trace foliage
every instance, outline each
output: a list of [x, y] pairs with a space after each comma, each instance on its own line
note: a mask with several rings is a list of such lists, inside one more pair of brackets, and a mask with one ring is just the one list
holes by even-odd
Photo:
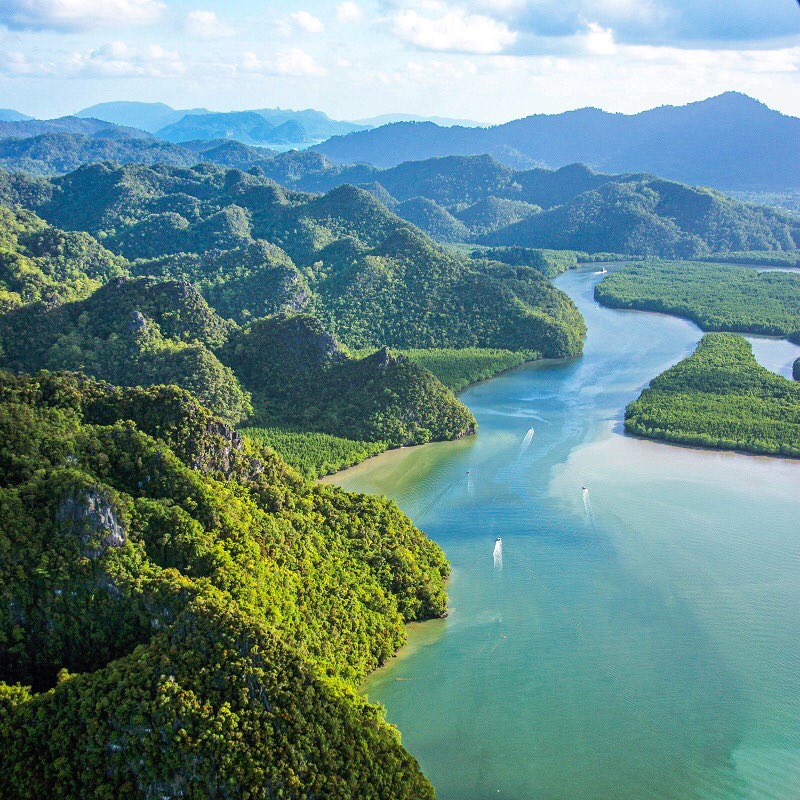
[[5, 208], [0, 205], [0, 310], [35, 301], [43, 301], [49, 304], [87, 296], [103, 282], [125, 273], [126, 267], [125, 261], [111, 253], [86, 233], [61, 231], [48, 225], [34, 214], [19, 208]]
[[[222, 360], [232, 368], [255, 397], [261, 420], [268, 425], [281, 423], [349, 438], [398, 446], [459, 437], [474, 432], [475, 418], [432, 374], [402, 356], [396, 356], [384, 349], [362, 359], [348, 358], [335, 339], [325, 332], [315, 317], [278, 315], [257, 321], [232, 337], [220, 353]], [[269, 353], [271, 357], [264, 360], [263, 353]]]
[[582, 194], [564, 204], [481, 238], [482, 244], [580, 250], [588, 252], [616, 252], [668, 258], [692, 258], [720, 251], [770, 250], [795, 250], [800, 242], [800, 221], [777, 210], [746, 205], [711, 190], [695, 188], [659, 179], [647, 179], [622, 183], [610, 183]]
[[470, 232], [467, 226], [453, 215], [446, 209], [428, 198], [418, 197], [401, 202], [393, 209], [399, 216], [418, 227], [434, 239], [440, 242], [460, 242], [467, 241], [470, 237]]
[[486, 379], [529, 361], [537, 360], [540, 356], [537, 352], [528, 352], [474, 348], [464, 349], [415, 349], [402, 351], [408, 358], [433, 373], [445, 386], [454, 391], [458, 391], [473, 383]]
[[800, 251], [744, 251], [714, 254], [697, 260], [713, 263], [736, 264], [752, 266], [759, 266], [785, 268], [800, 268]]
[[0, 365], [19, 371], [45, 369], [82, 371], [110, 382], [127, 386], [173, 383], [191, 391], [228, 422], [235, 423], [244, 420], [252, 410], [249, 394], [243, 390], [232, 371], [220, 362], [212, 350], [227, 338], [230, 325], [215, 314], [191, 286], [175, 282], [158, 282], [152, 279], [125, 280], [118, 279], [102, 287], [85, 300], [54, 306], [33, 305], [17, 309], [0, 316]]
[[759, 365], [753, 356], [750, 344], [742, 337], [727, 332], [704, 335], [694, 354], [656, 378], [637, 400], [626, 409], [625, 427], [629, 432], [646, 437], [709, 447], [800, 457], [800, 384], [773, 373]]
[[[16, 183], [7, 187], [8, 198], [30, 204], [51, 223], [92, 232], [108, 247], [136, 260], [135, 274], [193, 279], [217, 309], [241, 321], [280, 310], [306, 310], [318, 316], [349, 347], [484, 347], [540, 351], [550, 357], [576, 354], [582, 346], [583, 326], [576, 308], [563, 293], [546, 283], [539, 272], [513, 273], [489, 269], [467, 256], [446, 253], [430, 239], [389, 211], [366, 190], [344, 185], [319, 198], [289, 191], [258, 175], [204, 165], [193, 169], [102, 164], [86, 167], [33, 189]], [[545, 307], [530, 304], [532, 297], [542, 297]]]
[[742, 266], [700, 263], [651, 261], [628, 266], [608, 276], [595, 290], [596, 299], [606, 305], [617, 308], [632, 308], [673, 314], [690, 319], [706, 331], [734, 331], [790, 337], [797, 341], [800, 334], [800, 275], [786, 272], [761, 272]]
[[482, 258], [501, 262], [513, 266], [524, 266], [534, 268], [547, 278], [554, 278], [567, 270], [576, 268], [583, 259], [590, 260], [589, 255], [578, 251], [562, 250], [554, 250], [513, 246], [509, 247], [497, 247], [475, 246], [470, 249], [471, 258]]
[[170, 383], [186, 388], [230, 424], [241, 422], [252, 414], [251, 391], [256, 400], [255, 418], [264, 425], [286, 424], [348, 438], [397, 446], [459, 437], [474, 431], [475, 419], [434, 376], [411, 362], [386, 354], [358, 360], [349, 359], [343, 349], [314, 316], [281, 314], [263, 318], [242, 329], [216, 315], [190, 284], [141, 278], [112, 281], [83, 301], [51, 307], [29, 306], [0, 316], [0, 365], [19, 371], [44, 369], [81, 371], [116, 384], [128, 386]]
[[[441, 615], [445, 609], [443, 582], [448, 568], [441, 550], [423, 536], [391, 502], [308, 484], [255, 441], [239, 437], [180, 389], [119, 389], [69, 375], [16, 376], [0, 374], [0, 681], [0, 795], [19, 798], [150, 797], [178, 793], [185, 797], [270, 798], [274, 797], [431, 798], [433, 792], [378, 711], [354, 695], [353, 687], [403, 641], [403, 622]], [[182, 443], [203, 441], [207, 457], [178, 456]]]
[[388, 446], [382, 442], [358, 441], [329, 434], [312, 431], [303, 431], [272, 427], [249, 427], [241, 429], [244, 435], [274, 449], [285, 462], [300, 472], [304, 477], [315, 478], [334, 473], [365, 460], [384, 451]]

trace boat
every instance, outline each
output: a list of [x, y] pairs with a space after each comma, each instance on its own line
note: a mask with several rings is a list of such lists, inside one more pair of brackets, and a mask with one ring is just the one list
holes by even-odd
[[596, 275], [604, 275], [608, 274], [608, 270], [604, 267], [594, 273]]
[[495, 541], [495, 544], [502, 544], [502, 540], [501, 537], [498, 536]]

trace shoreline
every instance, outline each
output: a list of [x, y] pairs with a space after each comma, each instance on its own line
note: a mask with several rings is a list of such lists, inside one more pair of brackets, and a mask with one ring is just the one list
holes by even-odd
[[[321, 476], [315, 479], [316, 483], [326, 485], [336, 485], [335, 478], [368, 464], [377, 464], [384, 460], [390, 460], [405, 451], [419, 448], [445, 445], [468, 440], [472, 437], [478, 435], [478, 429], [473, 433], [453, 439], [439, 440], [416, 445], [405, 445], [389, 448], [354, 464], [344, 467], [338, 471]], [[453, 392], [456, 397], [460, 397], [464, 393], [473, 387], [523, 368], [536, 367], [534, 368], [545, 367], [568, 362], [582, 356], [575, 356], [568, 358], [559, 359], [549, 358], [540, 358], [522, 362], [511, 367], [505, 368], [491, 375], [475, 380]]]

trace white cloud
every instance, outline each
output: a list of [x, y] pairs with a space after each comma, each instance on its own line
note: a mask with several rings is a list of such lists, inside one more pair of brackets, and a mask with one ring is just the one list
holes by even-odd
[[67, 65], [68, 75], [97, 78], [166, 77], [176, 77], [184, 74], [186, 69], [177, 52], [168, 50], [158, 45], [151, 45], [139, 48], [130, 46], [121, 41], [116, 41], [86, 53], [75, 53]]
[[591, 22], [586, 25], [585, 30], [574, 37], [577, 41], [582, 51], [591, 55], [612, 55], [618, 52], [618, 48], [615, 39], [613, 30], [606, 28], [596, 22]]
[[10, 28], [20, 30], [42, 30], [46, 29], [64, 31], [81, 30], [108, 25], [145, 25], [156, 21], [161, 15], [165, 7], [161, 0], [4, 0], [0, 5], [0, 22]]
[[300, 11], [288, 15], [293, 26], [306, 33], [313, 34], [323, 33], [324, 29], [324, 25], [320, 19], [306, 11]]
[[489, 54], [501, 52], [513, 44], [518, 36], [504, 22], [479, 14], [469, 14], [458, 8], [431, 9], [437, 15], [433, 16], [424, 15], [413, 9], [406, 8], [395, 13], [391, 20], [391, 29], [396, 36], [422, 49], [438, 51], [466, 52], [481, 54]]
[[58, 73], [54, 65], [41, 62], [30, 61], [26, 55], [20, 51], [0, 51], [0, 74], [12, 77], [42, 77], [54, 75]]
[[311, 55], [298, 48], [292, 48], [276, 53], [274, 57], [263, 58], [250, 51], [243, 53], [235, 71], [247, 74], [291, 77], [320, 76], [325, 74], [325, 70], [319, 65]]
[[349, 0], [339, 4], [336, 8], [336, 15], [338, 20], [343, 23], [357, 23], [363, 21], [363, 12], [360, 6], [356, 3]]
[[15, 51], [0, 52], [0, 74], [16, 77], [96, 78], [178, 77], [186, 73], [186, 67], [177, 52], [166, 49], [158, 44], [141, 47], [133, 47], [121, 41], [115, 41], [88, 51], [76, 52], [46, 61]]
[[211, 39], [218, 38], [222, 38], [233, 35], [235, 31], [232, 26], [220, 20], [215, 12], [206, 10], [196, 10], [188, 13], [186, 17], [186, 28], [192, 34], [201, 38]]

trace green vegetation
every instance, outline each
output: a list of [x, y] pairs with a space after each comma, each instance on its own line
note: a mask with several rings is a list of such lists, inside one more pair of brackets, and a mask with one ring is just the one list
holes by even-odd
[[595, 296], [599, 302], [612, 307], [656, 311], [689, 318], [706, 331], [734, 331], [786, 337], [800, 342], [800, 274], [781, 272], [761, 272], [744, 266], [681, 262], [652, 261], [628, 266], [612, 274], [596, 287]]
[[384, 348], [362, 359], [349, 358], [333, 337], [327, 334], [316, 318], [300, 315], [278, 315], [260, 320], [234, 334], [220, 351], [220, 358], [231, 367], [255, 399], [258, 421], [268, 425], [275, 421], [308, 430], [320, 431], [343, 437], [398, 446], [455, 438], [474, 432], [476, 424], [473, 416], [432, 374], [411, 361]]
[[378, 710], [355, 695], [354, 687], [404, 641], [404, 623], [445, 613], [444, 579], [449, 569], [441, 550], [421, 534], [392, 502], [309, 484], [254, 441], [240, 436], [178, 388], [122, 389], [63, 373], [22, 377], [3, 372], [0, 376], [0, 580], [3, 590], [0, 632], [0, 795], [25, 800], [75, 800], [80, 797], [250, 797], [433, 798], [433, 791]]
[[455, 438], [475, 431], [475, 419], [433, 375], [407, 359], [382, 351], [360, 360], [352, 359], [316, 318], [306, 315], [272, 315], [242, 328], [219, 317], [190, 284], [141, 278], [113, 280], [85, 300], [53, 306], [27, 305], [0, 316], [0, 366], [22, 372], [43, 369], [81, 371], [116, 384], [128, 386], [172, 383], [188, 390], [227, 422], [237, 424], [254, 415], [256, 423], [266, 426], [284, 425], [394, 446]]
[[0, 317], [0, 366], [18, 371], [35, 371], [41, 369], [81, 371], [107, 381], [126, 386], [172, 383], [191, 391], [206, 405], [228, 422], [234, 424], [246, 419], [252, 411], [249, 393], [244, 391], [232, 371], [221, 363], [213, 351], [225, 341], [232, 325], [218, 317], [190, 285], [167, 281], [115, 279], [84, 300], [52, 306], [36, 304], [13, 309]]
[[645, 437], [701, 446], [800, 457], [800, 384], [773, 373], [759, 365], [753, 355], [751, 345], [743, 338], [731, 333], [713, 333], [703, 337], [694, 354], [657, 377], [635, 402], [631, 403], [626, 410], [625, 426], [627, 431]]
[[445, 386], [454, 391], [458, 391], [473, 383], [487, 379], [497, 374], [527, 362], [539, 359], [541, 355], [535, 352], [527, 352], [473, 348], [466, 349], [408, 350], [402, 351], [409, 359], [433, 373]]
[[611, 182], [516, 224], [488, 234], [479, 240], [481, 244], [580, 250], [587, 252], [614, 252], [666, 258], [695, 258], [721, 251], [797, 250], [800, 240], [800, 220], [778, 210], [746, 205], [713, 190], [696, 188], [658, 179], [647, 179], [641, 181]]
[[576, 268], [583, 260], [590, 260], [589, 254], [568, 250], [553, 250], [513, 246], [509, 247], [496, 247], [474, 246], [467, 249], [472, 258], [482, 258], [497, 261], [514, 266], [525, 266], [535, 269], [547, 278], [554, 278], [567, 270]]
[[744, 251], [718, 254], [697, 259], [706, 262], [784, 268], [800, 268], [800, 251], [793, 251]]
[[334, 473], [363, 461], [386, 450], [388, 446], [382, 442], [357, 441], [328, 434], [310, 431], [297, 431], [280, 428], [265, 428], [250, 427], [241, 429], [244, 435], [274, 449], [287, 464], [296, 469], [306, 478], [315, 478]]
[[446, 243], [454, 243], [466, 241], [470, 238], [470, 232], [467, 226], [444, 208], [428, 198], [415, 197], [398, 204], [392, 209], [402, 218], [418, 227], [435, 240]]
[[219, 311], [241, 322], [272, 312], [305, 310], [318, 316], [345, 345], [357, 348], [387, 346], [398, 348], [479, 347], [540, 351], [549, 358], [580, 353], [584, 331], [581, 317], [570, 300], [534, 270], [493, 268], [491, 263], [444, 252], [432, 240], [388, 210], [367, 191], [344, 185], [319, 198], [289, 191], [258, 175], [204, 165], [193, 169], [99, 164], [44, 182], [5, 181], [6, 200], [31, 207], [53, 225], [89, 231], [113, 251], [135, 261], [133, 274], [193, 280]]
[[33, 213], [17, 208], [0, 207], [0, 312], [25, 303], [43, 301], [50, 304], [70, 299], [85, 297], [107, 280], [125, 273], [125, 261], [107, 250], [86, 233], [60, 231], [48, 225]]

